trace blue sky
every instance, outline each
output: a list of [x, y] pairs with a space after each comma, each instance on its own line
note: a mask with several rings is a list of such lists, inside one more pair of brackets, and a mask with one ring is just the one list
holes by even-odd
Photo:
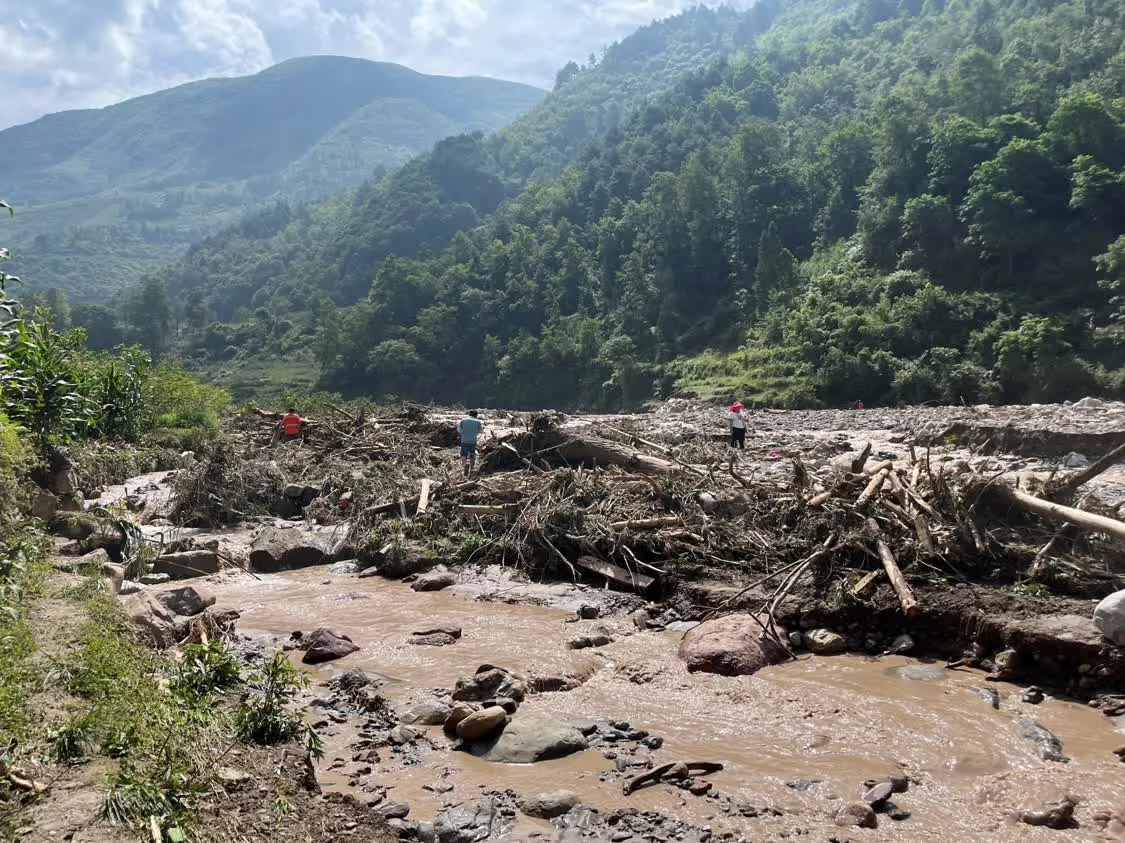
[[296, 55], [337, 54], [397, 62], [428, 73], [489, 75], [549, 87], [558, 68], [626, 35], [640, 25], [698, 4], [696, 0], [0, 0], [0, 127], [25, 122], [52, 111], [104, 105], [201, 77], [250, 73]]

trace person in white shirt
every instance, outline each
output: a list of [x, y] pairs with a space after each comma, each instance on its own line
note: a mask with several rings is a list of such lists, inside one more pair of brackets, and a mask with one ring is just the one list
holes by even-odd
[[736, 402], [730, 407], [727, 417], [731, 438], [730, 447], [745, 450], [745, 441], [748, 424], [748, 417], [742, 403]]

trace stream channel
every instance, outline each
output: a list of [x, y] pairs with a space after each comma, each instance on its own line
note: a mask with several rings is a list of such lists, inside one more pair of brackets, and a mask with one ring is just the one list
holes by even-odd
[[[722, 797], [697, 796], [663, 783], [623, 796], [621, 783], [641, 770], [618, 771], [603, 746], [559, 760], [524, 765], [496, 764], [453, 750], [438, 726], [425, 731], [434, 748], [412, 755], [380, 752], [380, 761], [367, 772], [350, 760], [358, 723], [330, 723], [324, 731], [325, 755], [317, 771], [322, 786], [370, 799], [368, 782], [388, 790], [388, 799], [410, 805], [410, 820], [431, 820], [443, 807], [480, 798], [482, 788], [528, 795], [568, 789], [598, 812], [634, 807], [749, 840], [1047, 841], [1115, 839], [1093, 817], [1125, 804], [1125, 768], [1111, 751], [1125, 742], [1125, 726], [1077, 702], [1048, 698], [1037, 706], [1021, 701], [1021, 687], [985, 681], [982, 673], [906, 657], [807, 657], [739, 678], [687, 673], [677, 656], [678, 632], [637, 632], [627, 617], [566, 623], [576, 616], [561, 600], [558, 608], [476, 600], [470, 587], [435, 593], [416, 593], [400, 583], [330, 574], [323, 568], [253, 578], [233, 573], [219, 585], [221, 603], [241, 609], [240, 632], [285, 637], [292, 631], [327, 627], [354, 640], [361, 650], [313, 673], [317, 683], [354, 667], [383, 680], [381, 691], [398, 711], [490, 663], [529, 676], [573, 675], [586, 680], [571, 691], [530, 695], [519, 713], [532, 712], [575, 723], [624, 721], [664, 740], [659, 750], [639, 749], [641, 761], [721, 761], [725, 769], [707, 778]], [[891, 771], [905, 772], [912, 780], [908, 791], [892, 798], [907, 819], [880, 817], [878, 829], [839, 828], [832, 821], [837, 809], [861, 796], [864, 780], [884, 778]], [[1079, 799], [1073, 830], [1055, 831], [1019, 823], [1013, 814], [1068, 794]], [[1041, 760], [1037, 745], [1022, 735], [1018, 720], [1036, 720], [1061, 739], [1068, 764]], [[411, 633], [439, 625], [460, 626], [464, 637], [446, 647], [412, 646]], [[557, 840], [555, 827], [520, 815], [510, 839]], [[600, 649], [570, 650], [568, 639], [602, 626], [616, 639]], [[998, 710], [973, 689], [998, 691]]]

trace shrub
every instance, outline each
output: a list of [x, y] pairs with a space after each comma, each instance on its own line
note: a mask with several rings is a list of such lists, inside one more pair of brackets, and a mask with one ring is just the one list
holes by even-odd
[[231, 396], [224, 389], [203, 383], [178, 366], [163, 363], [152, 371], [145, 384], [144, 398], [152, 429], [201, 428], [216, 430], [220, 416], [231, 406]]

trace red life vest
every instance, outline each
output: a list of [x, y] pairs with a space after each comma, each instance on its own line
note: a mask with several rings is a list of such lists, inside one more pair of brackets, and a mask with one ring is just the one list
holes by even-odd
[[302, 420], [300, 416], [296, 414], [287, 414], [283, 419], [283, 431], [286, 436], [294, 436], [299, 434]]

